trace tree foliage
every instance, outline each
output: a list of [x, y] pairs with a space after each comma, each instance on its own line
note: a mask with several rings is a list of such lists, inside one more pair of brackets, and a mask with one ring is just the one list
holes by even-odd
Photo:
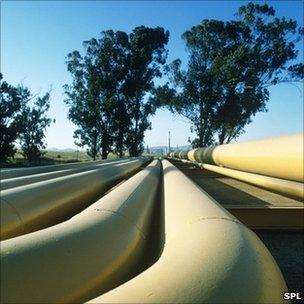
[[244, 127], [251, 122], [252, 117], [258, 112], [266, 110], [266, 104], [269, 98], [268, 86], [284, 82], [303, 80], [304, 72], [303, 64], [295, 62], [298, 54], [296, 45], [303, 36], [303, 29], [298, 27], [296, 21], [275, 17], [275, 11], [271, 6], [250, 3], [239, 8], [236, 20], [226, 22], [215, 20], [203, 20], [201, 24], [193, 27], [182, 36], [185, 41], [189, 56], [188, 66], [186, 71], [181, 70], [181, 62], [177, 60], [167, 67], [171, 82], [155, 90], [154, 102], [159, 105], [165, 105], [175, 112], [182, 114], [192, 122], [192, 129], [198, 137], [192, 142], [193, 146], [204, 146], [212, 144], [215, 140], [214, 134], [218, 135], [218, 144], [227, 143], [236, 138], [244, 131]]
[[51, 121], [52, 120], [45, 115], [49, 108], [49, 100], [50, 94], [46, 93], [42, 98], [38, 97], [34, 103], [33, 108], [29, 104], [34, 97], [28, 88], [21, 86], [15, 87], [2, 80], [4, 79], [0, 73], [0, 127], [1, 131], [0, 148], [0, 153], [1, 157], [0, 162], [6, 162], [9, 157], [13, 157], [16, 152], [16, 148], [15, 144], [17, 140], [20, 142], [24, 157], [30, 162], [37, 161], [42, 154], [41, 149], [45, 148], [43, 140], [46, 127], [50, 125]]
[[21, 99], [17, 88], [13, 87], [3, 80], [2, 74], [0, 74], [0, 132], [1, 136], [0, 141], [0, 161], [1, 163], [6, 161], [8, 157], [13, 157], [16, 151], [14, 143], [18, 136], [20, 131], [20, 122], [19, 117], [21, 106]]
[[284, 82], [297, 81], [303, 79], [303, 64], [292, 63], [297, 57], [296, 43], [299, 42], [303, 33], [302, 28], [298, 28], [296, 21], [275, 17], [275, 11], [271, 6], [250, 3], [246, 6], [240, 7], [238, 14], [240, 21], [226, 23], [228, 27], [232, 28], [232, 33], [236, 32], [241, 33], [241, 37], [231, 42], [224, 50], [226, 50], [226, 56], [218, 56], [215, 61], [214, 66], [214, 70], [222, 87], [223, 95], [222, 102], [218, 105], [217, 114], [217, 124], [219, 143], [229, 142], [243, 132], [244, 126], [251, 122], [252, 117], [258, 112], [266, 110], [266, 103], [269, 98], [269, 92], [267, 88], [272, 85]]
[[74, 134], [78, 146], [88, 146], [88, 154], [95, 159], [101, 150], [102, 158], [106, 158], [111, 149], [113, 138], [111, 133], [114, 109], [117, 102], [117, 96], [115, 94], [119, 85], [120, 71], [123, 67], [123, 63], [119, 61], [119, 51], [123, 46], [125, 42], [124, 35], [120, 32], [107, 31], [102, 33], [101, 39], [93, 39], [84, 42], [85, 55], [83, 56], [77, 51], [68, 54], [67, 63], [68, 71], [72, 74], [73, 80], [72, 85], [65, 85], [65, 90], [68, 97], [65, 102], [69, 105], [69, 111], [68, 118], [79, 127]]
[[78, 127], [75, 133], [76, 143], [81, 146], [88, 146], [88, 153], [95, 159], [101, 149], [102, 158], [106, 158], [109, 152], [113, 151], [121, 157], [127, 147], [131, 156], [141, 154], [144, 133], [150, 125], [147, 117], [153, 113], [154, 109], [145, 98], [146, 93], [154, 86], [152, 78], [161, 76], [159, 66], [164, 64], [166, 52], [164, 46], [168, 41], [168, 33], [161, 28], [150, 28], [141, 26], [134, 29], [130, 35], [121, 31], [102, 31], [100, 39], [94, 39], [84, 42], [84, 53], [83, 57], [77, 50], [68, 55], [67, 62], [68, 71], [72, 74], [73, 80], [72, 85], [64, 85], [67, 96], [66, 102], [69, 106], [69, 117]]
[[129, 129], [126, 138], [127, 146], [130, 156], [136, 156], [143, 152], [144, 148], [143, 144], [144, 132], [151, 127], [150, 123], [148, 119], [149, 115], [154, 114], [156, 109], [151, 101], [145, 98], [146, 93], [150, 92], [154, 87], [153, 78], [162, 76], [160, 67], [165, 64], [167, 53], [164, 46], [168, 43], [169, 33], [164, 31], [164, 29], [159, 27], [155, 28], [149, 28], [141, 26], [134, 29], [129, 38], [129, 51], [127, 57], [128, 74], [126, 76], [123, 92], [127, 102], [127, 113], [130, 120]]
[[20, 123], [21, 129], [18, 137], [20, 142], [23, 156], [31, 163], [39, 160], [43, 153], [42, 149], [45, 149], [45, 145], [44, 141], [46, 128], [51, 124], [52, 120], [51, 118], [47, 117], [46, 113], [49, 109], [50, 105], [49, 97], [50, 99], [50, 92], [46, 93], [43, 97], [37, 97], [32, 107], [29, 105], [28, 101], [32, 99], [33, 97], [28, 88], [21, 87], [20, 89], [23, 102], [22, 104], [20, 116]]

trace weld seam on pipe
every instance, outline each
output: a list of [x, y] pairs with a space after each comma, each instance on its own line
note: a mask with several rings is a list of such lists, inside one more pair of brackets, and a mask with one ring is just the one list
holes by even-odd
[[8, 205], [11, 209], [13, 213], [14, 214], [16, 215], [20, 222], [20, 226], [21, 230], [25, 231], [25, 225], [23, 221], [21, 216], [18, 211], [17, 208], [6, 199], [1, 198], [1, 202], [3, 202]]
[[[1, 286], [2, 292], [1, 293], [1, 303], [46, 303], [44, 304], [51, 303], [82, 303], [85, 301], [79, 299], [84, 298], [88, 298], [88, 295], [77, 295], [77, 301], [75, 301], [75, 294], [70, 295], [71, 294], [65, 294], [59, 299], [55, 301], [49, 301], [44, 299], [34, 298], [30, 298], [30, 301], [26, 300], [26, 301], [21, 300], [15, 301], [15, 299], [11, 299], [11, 294], [8, 298], [6, 295], [3, 295], [5, 287]], [[111, 221], [115, 222], [114, 217], [118, 219], [117, 223], [121, 223], [125, 228], [129, 227], [128, 230], [132, 231], [134, 228], [136, 232], [139, 239], [137, 242], [139, 245], [141, 242], [144, 243], [139, 246], [143, 247], [147, 245], [147, 239], [142, 231], [131, 221], [126, 217], [114, 211], [102, 209], [102, 214], [110, 214], [111, 218]], [[9, 240], [5, 240], [4, 242], [14, 242], [14, 238]], [[6, 263], [1, 260], [1, 264], [3, 265]], [[91, 293], [91, 291], [86, 290], [86, 293]], [[20, 237], [25, 237], [28, 235], [21, 235]], [[33, 233], [40, 233], [42, 230]], [[1, 279], [1, 285], [4, 283]], [[0, 277], [4, 277], [3, 273]], [[52, 228], [51, 226], [46, 229]], [[96, 211], [98, 209], [93, 209]], [[134, 252], [133, 254], [138, 254]], [[32, 290], [31, 295], [32, 297]], [[102, 254], [101, 257], [102, 259]], [[75, 293], [75, 289], [74, 292]]]
[[83, 211], [66, 221], [51, 227], [1, 242], [1, 276], [7, 278], [1, 281], [1, 301], [7, 303], [81, 303], [124, 282], [142, 270], [145, 251], [158, 190], [161, 185], [159, 181], [161, 174], [161, 165], [159, 161], [155, 161]]
[[[138, 189], [139, 188], [140, 188], [145, 181], [144, 179], [139, 183], [138, 187], [133, 189], [133, 190], [125, 200], [123, 204], [124, 205], [128, 203], [132, 198]], [[126, 219], [132, 223], [133, 223], [134, 227], [136, 227], [146, 240], [146, 237], [142, 230], [130, 219], [127, 217], [121, 214], [119, 211], [122, 207], [122, 205], [119, 210], [114, 213], [118, 214]], [[102, 208], [99, 210], [105, 210], [109, 211], [109, 210]]]
[[[99, 194], [101, 195], [109, 187], [118, 180], [133, 172], [149, 160], [142, 157], [125, 162], [103, 167], [89, 171], [82, 172], [56, 178], [14, 188], [5, 190], [1, 194], [1, 199], [5, 198], [11, 205], [20, 204], [20, 208], [14, 206], [16, 210], [20, 209], [24, 211], [24, 216], [19, 211], [18, 213], [23, 222], [23, 234], [27, 232], [32, 232], [47, 227], [44, 223], [46, 220], [48, 226], [58, 223], [58, 219], [64, 216], [68, 211], [67, 209], [63, 215], [60, 210], [71, 204], [72, 201], [77, 202], [74, 209], [86, 204]], [[17, 236], [21, 234], [20, 228], [17, 223], [9, 220], [7, 222], [3, 221], [7, 218], [3, 208], [1, 214], [2, 219], [1, 224], [1, 239], [8, 239]], [[77, 183], [83, 182], [89, 175], [94, 181], [91, 191], [87, 190], [80, 191], [79, 194], [83, 199], [79, 201], [75, 194]], [[50, 185], [52, 186], [50, 196], [57, 187], [63, 187], [65, 191], [70, 190], [66, 192], [64, 198], [58, 194], [55, 199], [43, 193]], [[33, 196], [38, 190], [42, 196], [38, 199]], [[11, 195], [16, 198], [14, 204], [8, 199]], [[32, 209], [26, 209], [25, 202], [28, 206], [29, 201], [32, 205]], [[27, 200], [22, 196], [24, 191], [27, 193]], [[66, 189], [62, 185], [62, 181], [66, 182]], [[100, 181], [100, 175], [104, 177]], [[44, 217], [45, 221], [41, 222]], [[12, 223], [13, 226], [9, 228]]]
[[[287, 289], [284, 279], [275, 261], [261, 240], [247, 227], [234, 219], [232, 215], [226, 210], [188, 178], [179, 170], [167, 161], [163, 161], [165, 212], [165, 229], [166, 241], [162, 254], [154, 264], [136, 277], [100, 296], [86, 303], [228, 303], [283, 303], [282, 295]], [[247, 285], [243, 285], [246, 279]], [[237, 292], [232, 288], [236, 288]]]
[[95, 211], [102, 212], [107, 212], [112, 214], [118, 217], [125, 219], [130, 225], [131, 226], [137, 229], [142, 238], [145, 240], [147, 239], [147, 237], [144, 233], [131, 219], [120, 213], [119, 212], [106, 209], [102, 208], [103, 209], [96, 208], [98, 209], [94, 209]]
[[236, 223], [237, 224], [241, 225], [245, 227], [246, 227], [243, 223], [236, 219], [223, 217], [204, 217], [200, 218], [190, 222], [191, 224], [194, 223], [202, 221], [213, 220], [224, 220]]

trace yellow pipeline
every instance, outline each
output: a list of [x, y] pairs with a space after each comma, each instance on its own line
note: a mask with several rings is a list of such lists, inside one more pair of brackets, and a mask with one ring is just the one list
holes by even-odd
[[86, 167], [89, 166], [112, 161], [113, 160], [103, 160], [99, 161], [95, 161], [79, 162], [64, 164], [54, 165], [38, 166], [27, 168], [4, 169], [1, 169], [1, 180], [23, 176], [48, 172], [50, 172], [69, 169]]
[[182, 152], [180, 150], [178, 151], [173, 152], [173, 157], [178, 158], [179, 157], [179, 153]]
[[71, 216], [88, 206], [94, 200], [125, 176], [133, 172], [143, 164], [147, 162], [148, 158], [139, 158], [128, 162], [120, 164], [115, 164], [106, 167], [85, 172], [78, 173], [32, 184], [1, 191], [1, 239], [5, 239], [10, 238], [27, 233], [53, 225]]
[[61, 170], [35, 174], [28, 175], [12, 178], [1, 180], [1, 191], [12, 188], [24, 185], [42, 181], [47, 180], [58, 177], [77, 173], [91, 170], [96, 169], [102, 166], [110, 165], [114, 163], [115, 164], [128, 161], [124, 159], [122, 160], [112, 160], [101, 162], [91, 162], [90, 165], [77, 167], [75, 166], [70, 169]]
[[[292, 135], [266, 139], [241, 143], [220, 145], [215, 147], [203, 148], [195, 149], [188, 152], [188, 159], [194, 161], [207, 164], [213, 164], [233, 169], [275, 177], [294, 181], [303, 182], [304, 168], [304, 152], [303, 133]], [[174, 157], [179, 157], [175, 155]]]
[[239, 171], [237, 170], [229, 169], [207, 164], [203, 164], [200, 166], [207, 170], [211, 171], [231, 177], [255, 185], [268, 189], [276, 191], [294, 197], [298, 199], [303, 199], [304, 195], [304, 187], [303, 183], [280, 179], [261, 175]]
[[153, 163], [105, 196], [88, 208], [68, 221], [46, 229], [5, 241], [1, 242], [1, 303], [80, 303], [112, 288], [121, 283], [132, 275], [140, 263], [146, 244], [146, 238], [150, 227], [150, 223], [159, 184], [161, 170], [159, 161], [154, 161]]
[[186, 151], [182, 151], [178, 153], [180, 154], [177, 156], [181, 159], [187, 159], [187, 152]]
[[165, 246], [161, 256], [157, 262], [145, 271], [131, 280], [107, 293], [96, 298], [88, 303], [283, 303], [282, 295], [287, 288], [279, 268], [273, 258], [259, 238], [250, 230], [242, 224], [185, 176], [175, 167], [167, 161], [163, 161], [164, 175], [165, 223]]
[[[196, 154], [197, 149], [193, 149], [189, 151], [187, 151], [187, 160], [194, 161], [196, 161], [195, 156], [195, 152]], [[172, 158], [174, 157], [170, 155], [171, 159]]]

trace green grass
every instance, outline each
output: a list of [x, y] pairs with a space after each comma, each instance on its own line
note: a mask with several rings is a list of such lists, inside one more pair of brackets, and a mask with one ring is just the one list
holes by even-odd
[[94, 160], [85, 152], [76, 152], [78, 151], [73, 152], [69, 152], [53, 151], [46, 151], [46, 152], [43, 157], [44, 158], [51, 159], [57, 162], [62, 162], [81, 161], [87, 161]]

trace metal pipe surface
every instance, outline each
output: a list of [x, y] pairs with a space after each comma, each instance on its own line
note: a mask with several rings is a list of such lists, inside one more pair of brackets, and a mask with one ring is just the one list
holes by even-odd
[[179, 153], [182, 151], [179, 150], [174, 152], [173, 153], [173, 157], [179, 158], [177, 157], [179, 157]]
[[33, 183], [51, 179], [57, 177], [64, 176], [81, 172], [88, 171], [99, 168], [99, 167], [108, 165], [120, 163], [128, 161], [128, 159], [124, 159], [122, 160], [112, 160], [101, 162], [92, 163], [87, 166], [74, 167], [70, 169], [61, 170], [35, 174], [28, 175], [12, 178], [5, 179], [0, 181], [1, 191], [12, 188]]
[[1, 240], [10, 238], [38, 230], [56, 224], [70, 216], [75, 214], [89, 205], [92, 201], [96, 199], [117, 182], [129, 174], [136, 170], [149, 160], [147, 158], [141, 157], [125, 163], [119, 164], [115, 164], [87, 172], [83, 172], [18, 187], [2, 191], [1, 196]]
[[205, 164], [201, 164], [201, 167], [207, 170], [211, 171], [227, 176], [255, 185], [259, 186], [263, 188], [273, 190], [280, 193], [288, 195], [301, 200], [304, 198], [304, 187], [303, 183], [280, 179], [251, 173], [220, 167], [212, 165]]
[[187, 159], [187, 153], [188, 155], [187, 151], [181, 151], [179, 154], [179, 158], [182, 159]]
[[[187, 159], [201, 163], [221, 166], [242, 171], [295, 181], [299, 182], [303, 182], [304, 176], [304, 150], [303, 133], [299, 133], [291, 136], [284, 136], [266, 139], [233, 144], [226, 144], [213, 147], [194, 149], [188, 152]], [[180, 156], [174, 155], [175, 159]]]
[[116, 286], [128, 278], [139, 265], [147, 242], [146, 240], [150, 226], [152, 214], [159, 185], [161, 170], [160, 161], [154, 162], [122, 184], [82, 212], [65, 222], [49, 228], [2, 242], [1, 247], [1, 303], [80, 303]]
[[53, 165], [38, 166], [26, 168], [4, 169], [0, 169], [0, 174], [1, 180], [23, 176], [48, 172], [50, 172], [69, 169], [91, 166], [102, 163], [110, 162], [113, 160], [100, 160], [98, 161], [94, 161], [78, 162], [65, 164]]
[[165, 245], [161, 256], [157, 262], [139, 275], [120, 286], [88, 302], [89, 303], [283, 303], [283, 295], [287, 288], [280, 270], [275, 261], [265, 246], [253, 232], [241, 223], [170, 163], [163, 160], [164, 178], [165, 222]]

